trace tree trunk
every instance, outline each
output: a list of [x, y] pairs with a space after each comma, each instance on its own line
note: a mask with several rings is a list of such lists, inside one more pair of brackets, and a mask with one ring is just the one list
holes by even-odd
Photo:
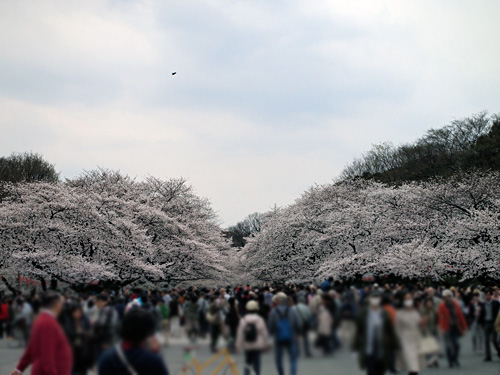
[[18, 291], [11, 285], [5, 277], [6, 276], [2, 276], [2, 279], [5, 284], [9, 290], [10, 291], [15, 295], [13, 296], [16, 296]]

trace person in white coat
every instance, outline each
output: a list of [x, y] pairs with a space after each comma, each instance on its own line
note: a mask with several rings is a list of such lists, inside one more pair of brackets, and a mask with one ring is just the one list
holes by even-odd
[[260, 375], [261, 359], [261, 353], [269, 348], [269, 334], [265, 322], [262, 317], [258, 315], [259, 307], [258, 302], [251, 300], [246, 305], [247, 314], [240, 320], [237, 332], [236, 341], [236, 352], [238, 353], [243, 350], [245, 353], [245, 362], [244, 375], [250, 375], [252, 369], [256, 375]]
[[406, 293], [403, 302], [403, 308], [397, 312], [396, 319], [396, 331], [399, 336], [402, 350], [401, 352], [402, 366], [410, 375], [416, 375], [420, 370], [423, 360], [419, 352], [421, 339], [421, 334], [420, 327], [422, 323], [422, 319], [419, 313], [414, 306], [414, 301], [411, 293]]

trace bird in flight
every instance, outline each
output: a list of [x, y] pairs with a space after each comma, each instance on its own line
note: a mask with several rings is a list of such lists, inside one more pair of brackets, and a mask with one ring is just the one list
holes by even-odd
[[172, 72], [172, 74], [171, 72], [172, 76], [177, 74], [177, 72]]

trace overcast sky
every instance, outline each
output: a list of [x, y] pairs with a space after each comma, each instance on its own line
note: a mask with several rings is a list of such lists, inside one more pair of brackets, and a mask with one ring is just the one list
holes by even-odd
[[32, 1], [0, 1], [0, 155], [26, 151], [40, 152], [67, 178], [98, 166], [116, 169], [139, 179], [152, 175], [163, 178], [184, 176], [200, 195], [210, 198], [224, 225], [233, 225], [250, 213], [266, 211], [273, 206], [290, 204], [311, 185], [331, 182], [348, 162], [370, 148], [372, 144], [390, 140], [396, 144], [415, 140], [430, 128], [444, 126], [452, 120], [486, 110], [491, 114], [500, 112], [500, 0], [337, 1], [291, 0], [179, 0], [175, 1], [97, 0], [74, 1], [62, 0]]

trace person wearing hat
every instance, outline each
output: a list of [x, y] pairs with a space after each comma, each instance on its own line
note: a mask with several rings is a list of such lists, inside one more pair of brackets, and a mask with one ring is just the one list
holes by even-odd
[[443, 335], [445, 344], [447, 358], [450, 368], [456, 366], [460, 366], [458, 360], [460, 346], [458, 341], [459, 337], [464, 334], [468, 327], [466, 320], [458, 303], [453, 298], [453, 294], [451, 290], [447, 289], [442, 294], [444, 301], [439, 305], [438, 312], [438, 326]]
[[399, 344], [392, 321], [389, 314], [381, 305], [381, 293], [378, 291], [373, 291], [368, 298], [369, 305], [360, 312], [357, 321], [357, 333], [354, 340], [353, 346], [353, 350], [358, 352], [358, 356], [359, 364], [362, 369], [366, 369], [368, 375], [383, 375], [385, 371], [391, 367], [393, 360], [393, 354], [395, 350], [399, 349]]
[[238, 353], [243, 350], [245, 353], [245, 362], [244, 375], [249, 375], [252, 369], [256, 375], [260, 375], [261, 367], [261, 353], [269, 348], [269, 334], [264, 319], [258, 314], [259, 306], [257, 302], [253, 300], [246, 303], [247, 314], [240, 320], [237, 331], [236, 340], [236, 352]]

